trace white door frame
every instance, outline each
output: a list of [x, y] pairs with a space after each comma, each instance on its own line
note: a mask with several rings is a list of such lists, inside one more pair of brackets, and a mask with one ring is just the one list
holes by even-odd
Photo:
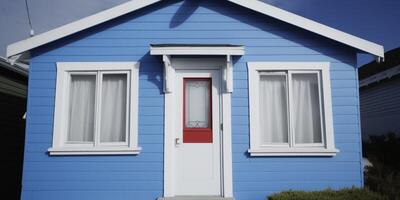
[[[175, 87], [174, 91], [176, 95], [175, 102], [177, 110], [175, 110], [176, 123], [175, 128], [175, 141], [178, 139], [175, 146], [175, 175], [174, 179], [176, 187], [175, 192], [175, 196], [221, 196], [222, 190], [222, 153], [221, 130], [220, 128], [222, 113], [220, 108], [221, 104], [221, 77], [219, 69], [203, 69], [199, 70], [195, 69], [177, 69], [175, 79]], [[210, 100], [211, 116], [208, 118], [211, 126], [211, 142], [199, 143], [185, 142], [183, 138], [185, 133], [183, 129], [184, 125], [184, 105], [186, 104], [184, 100], [184, 94], [186, 93], [184, 79], [195, 80], [199, 79], [210, 81]]]
[[[165, 100], [164, 105], [164, 197], [175, 197], [175, 190], [176, 186], [174, 181], [175, 173], [175, 135], [174, 131], [175, 129], [175, 116], [176, 106], [175, 101], [176, 95], [173, 91], [164, 95]], [[221, 149], [221, 188], [221, 195], [226, 198], [233, 197], [232, 180], [232, 158], [231, 135], [231, 93], [225, 92], [222, 88], [221, 92], [220, 109], [222, 111], [221, 116], [223, 126], [221, 141], [222, 148]], [[214, 58], [173, 58], [170, 63], [173, 69], [170, 73], [174, 74], [170, 77], [175, 77], [175, 69], [191, 69], [189, 70], [214, 69], [221, 70], [221, 82], [226, 81], [226, 72], [224, 72], [224, 68], [226, 65], [226, 59]]]

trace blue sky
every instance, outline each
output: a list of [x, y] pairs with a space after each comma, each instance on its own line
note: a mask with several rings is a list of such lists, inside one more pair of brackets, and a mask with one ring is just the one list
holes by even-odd
[[[374, 42], [384, 45], [386, 51], [400, 46], [400, 0], [264, 0], [276, 6], [327, 25]], [[31, 12], [32, 23], [36, 34], [44, 32], [73, 21], [127, 1], [128, 0], [28, 0]], [[0, 7], [0, 27], [2, 27], [0, 34], [0, 56], [5, 56], [5, 51], [6, 45], [23, 39], [29, 37], [29, 29], [24, 0], [1, 0]], [[370, 61], [373, 57], [366, 55], [359, 55], [359, 65]]]
[[[400, 46], [400, 0], [271, 0], [275, 5], [279, 7], [316, 21], [360, 37], [382, 45], [385, 47], [385, 51], [387, 51]], [[361, 65], [371, 61], [372, 57], [368, 55], [359, 55], [358, 64]]]

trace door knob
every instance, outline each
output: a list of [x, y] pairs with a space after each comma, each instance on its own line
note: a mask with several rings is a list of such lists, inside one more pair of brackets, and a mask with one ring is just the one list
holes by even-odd
[[182, 143], [181, 142], [180, 138], [175, 138], [175, 145], [178, 146]]

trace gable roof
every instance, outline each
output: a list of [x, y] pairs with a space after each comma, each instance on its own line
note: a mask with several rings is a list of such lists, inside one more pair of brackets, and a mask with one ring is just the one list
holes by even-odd
[[[312, 32], [363, 51], [381, 58], [384, 58], [384, 50], [383, 46], [377, 44], [352, 35], [314, 21], [276, 7], [267, 4], [258, 0], [227, 0], [227, 1], [274, 18]], [[11, 44], [7, 48], [7, 57], [15, 56], [35, 48], [73, 34], [97, 25], [116, 18], [131, 12], [135, 11], [161, 1], [163, 0], [133, 0], [95, 14], [76, 21], [27, 39]]]

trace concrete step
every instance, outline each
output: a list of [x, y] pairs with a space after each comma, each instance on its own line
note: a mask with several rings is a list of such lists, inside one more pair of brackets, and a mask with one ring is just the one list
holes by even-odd
[[234, 200], [234, 198], [229, 198], [213, 196], [179, 196], [175, 197], [161, 197], [156, 200]]

